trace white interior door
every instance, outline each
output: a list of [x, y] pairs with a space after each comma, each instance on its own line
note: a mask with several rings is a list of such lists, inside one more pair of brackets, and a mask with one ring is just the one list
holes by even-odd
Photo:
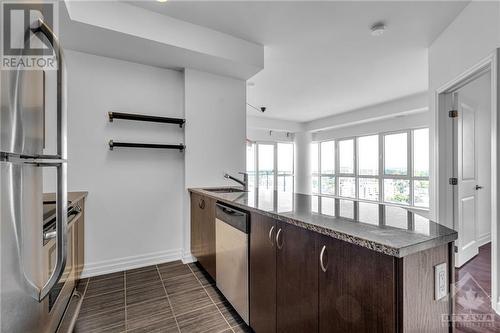
[[476, 187], [478, 177], [475, 139], [476, 125], [476, 112], [475, 108], [469, 106], [462, 101], [458, 93], [454, 99], [457, 105], [458, 117], [456, 123], [455, 147], [457, 163], [455, 169], [455, 174], [458, 181], [455, 193], [455, 227], [458, 232], [458, 239], [456, 243], [458, 249], [456, 254], [455, 263], [458, 268], [478, 254], [477, 231], [477, 208], [478, 208]]

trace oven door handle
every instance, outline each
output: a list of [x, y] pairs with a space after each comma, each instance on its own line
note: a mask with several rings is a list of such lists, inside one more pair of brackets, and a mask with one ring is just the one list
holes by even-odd
[[[57, 245], [55, 266], [50, 276], [47, 281], [39, 291], [37, 299], [40, 303], [47, 296], [60, 279], [66, 267], [67, 245], [67, 166], [65, 162], [57, 164], [56, 220], [56, 243]], [[57, 62], [57, 154], [64, 162], [67, 158], [67, 139], [66, 84], [66, 71], [62, 49], [58, 39], [52, 30], [41, 18], [36, 23], [36, 27], [31, 27], [33, 34], [40, 33], [46, 37], [54, 51]]]
[[[82, 216], [81, 210], [81, 206], [77, 205], [66, 215], [68, 215], [67, 224], [70, 225], [73, 220], [78, 219], [81, 214]], [[48, 241], [54, 238], [56, 238], [56, 230], [54, 229], [55, 230], [46, 231], [43, 233], [43, 237], [44, 241]]]

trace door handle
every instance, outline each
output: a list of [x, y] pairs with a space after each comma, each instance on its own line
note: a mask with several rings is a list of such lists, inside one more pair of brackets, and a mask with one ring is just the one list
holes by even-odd
[[281, 233], [282, 229], [280, 228], [277, 233], [276, 236], [276, 242], [277, 248], [281, 250], [283, 247], [283, 241], [280, 246], [279, 240]]
[[483, 188], [483, 186], [476, 185], [475, 188], [475, 190], [478, 190]]
[[204, 209], [205, 207], [205, 201], [203, 198], [199, 203], [198, 205], [200, 209]]
[[323, 272], [326, 272], [328, 268], [328, 262], [326, 266], [324, 264], [324, 255], [326, 251], [326, 246], [324, 245], [320, 253], [320, 266]]
[[275, 226], [274, 225], [270, 228], [268, 237], [271, 244], [271, 246], [275, 246], [274, 245], [273, 241], [272, 236]]

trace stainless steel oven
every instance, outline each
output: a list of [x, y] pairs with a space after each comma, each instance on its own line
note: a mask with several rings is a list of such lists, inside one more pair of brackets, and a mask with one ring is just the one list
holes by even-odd
[[[63, 331], [66, 332], [68, 328], [74, 325], [82, 299], [82, 297], [75, 289], [76, 282], [78, 281], [80, 273], [77, 268], [78, 262], [78, 230], [79, 224], [83, 223], [82, 213], [82, 208], [77, 204], [69, 206], [67, 214], [67, 239], [66, 266], [58, 282], [51, 290], [48, 295], [44, 300], [44, 308], [49, 322], [48, 327], [49, 332]], [[44, 203], [43, 254], [43, 274], [45, 278], [49, 277], [55, 268], [57, 251], [57, 244], [55, 240], [56, 234], [56, 223], [55, 204], [49, 201]], [[66, 321], [73, 324], [66, 324], [64, 329], [58, 327], [62, 322], [63, 315]], [[71, 302], [78, 306], [70, 306]]]

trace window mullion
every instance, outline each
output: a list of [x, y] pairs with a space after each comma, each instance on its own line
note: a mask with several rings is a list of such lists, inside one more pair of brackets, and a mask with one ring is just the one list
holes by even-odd
[[340, 166], [339, 155], [339, 140], [335, 140], [334, 145], [334, 168], [335, 182], [335, 186], [334, 195], [339, 196], [340, 191], [339, 190], [339, 170]]
[[277, 191], [278, 189], [278, 157], [277, 159], [278, 153], [278, 149], [276, 141], [274, 144], [274, 157], [273, 155], [274, 161], [274, 182], [273, 187], [274, 191]]
[[385, 161], [384, 163], [385, 153], [384, 140], [385, 136], [383, 135], [379, 135], [379, 170], [378, 174], [379, 188], [379, 202], [384, 202], [384, 189], [383, 178], [385, 171]]
[[413, 131], [408, 129], [407, 134], [408, 139], [407, 142], [407, 160], [408, 166], [407, 168], [409, 184], [409, 204], [410, 206], [414, 206], [414, 202], [413, 193], [414, 195], [413, 187], [413, 183], [412, 179], [413, 175]]
[[260, 187], [260, 178], [259, 159], [259, 145], [256, 141], [255, 146], [255, 173], [256, 171], [255, 179], [256, 187]]
[[321, 141], [318, 145], [317, 150], [318, 148], [318, 193], [321, 194], [322, 192], [322, 176], [321, 159], [322, 161], [321, 152]]

